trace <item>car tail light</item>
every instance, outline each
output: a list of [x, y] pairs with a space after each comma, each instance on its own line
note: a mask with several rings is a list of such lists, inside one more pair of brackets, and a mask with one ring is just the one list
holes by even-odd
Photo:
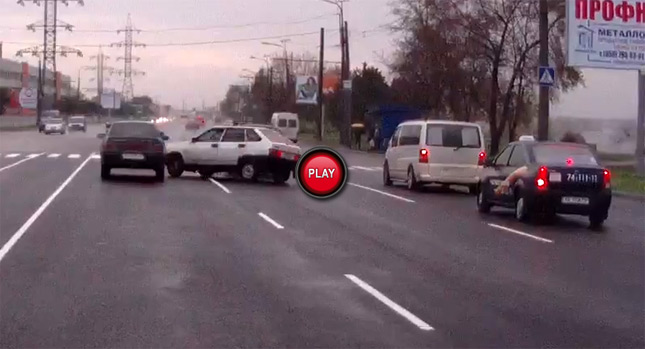
[[271, 157], [282, 158], [283, 156], [283, 151], [276, 149], [273, 148], [269, 150], [269, 154]]
[[483, 166], [485, 164], [486, 158], [487, 155], [485, 151], [481, 151], [478, 155], [478, 164], [479, 166]]
[[430, 152], [428, 149], [422, 148], [419, 152], [419, 162], [422, 163], [428, 163], [429, 161]]
[[158, 142], [154, 142], [153, 144], [152, 142], [152, 151], [157, 152], [163, 152], [164, 146], [163, 148], [163, 144]]
[[538, 170], [538, 171], [535, 182], [538, 189], [541, 190], [546, 190], [548, 186], [548, 171], [547, 167], [543, 166], [541, 166]]
[[603, 178], [604, 188], [608, 189], [611, 188], [611, 173], [608, 169], [604, 169], [603, 172]]
[[115, 143], [108, 140], [109, 141], [104, 142], [103, 145], [103, 150], [106, 151], [115, 151], [117, 150], [117, 146]]

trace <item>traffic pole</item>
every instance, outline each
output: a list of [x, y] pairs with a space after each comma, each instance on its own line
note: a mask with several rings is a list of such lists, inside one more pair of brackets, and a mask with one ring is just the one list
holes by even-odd
[[[539, 61], [540, 66], [546, 67], [549, 66], [548, 27], [548, 5], [547, 0], [540, 0], [539, 9]], [[545, 141], [549, 139], [549, 110], [550, 106], [549, 95], [550, 86], [539, 86], [539, 105], [538, 128], [538, 140]]]
[[318, 84], [318, 92], [317, 101], [319, 110], [318, 135], [320, 140], [323, 140], [324, 120], [323, 94], [324, 62], [324, 37], [325, 35], [324, 28], [320, 28], [320, 48], [319, 61]]
[[639, 176], [645, 177], [645, 67], [640, 70], [638, 76], [639, 81], [638, 84], [638, 103], [637, 126], [637, 140], [635, 156], [636, 154], [636, 171]]

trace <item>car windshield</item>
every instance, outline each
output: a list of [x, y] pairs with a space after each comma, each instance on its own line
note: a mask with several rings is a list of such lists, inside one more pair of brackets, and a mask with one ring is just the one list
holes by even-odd
[[264, 128], [258, 130], [268, 139], [272, 142], [278, 143], [293, 144], [293, 142], [283, 135], [277, 131], [273, 130], [273, 129]]
[[58, 124], [63, 123], [63, 120], [60, 118], [50, 118], [44, 121], [48, 124]]
[[85, 121], [85, 118], [83, 117], [72, 117], [68, 120], [70, 120], [70, 122], [76, 122], [81, 123]]
[[155, 138], [160, 136], [160, 132], [153, 124], [141, 122], [123, 122], [119, 123], [116, 123], [111, 126], [109, 134], [110, 137], [116, 137], [139, 138]]
[[446, 124], [444, 125], [432, 124], [428, 124], [427, 133], [426, 144], [432, 146], [436, 146], [458, 148], [464, 147], [467, 148], [481, 148], [481, 141], [478, 127], [473, 126], [457, 125]]
[[533, 147], [532, 151], [536, 162], [542, 164], [565, 165], [598, 165], [598, 162], [595, 156], [589, 147], [576, 146], [565, 144], [538, 144]]

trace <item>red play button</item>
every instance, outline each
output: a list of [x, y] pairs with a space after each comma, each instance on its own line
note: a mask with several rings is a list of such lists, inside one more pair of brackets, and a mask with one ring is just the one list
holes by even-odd
[[315, 198], [322, 199], [330, 198], [340, 192], [346, 183], [348, 171], [345, 163], [342, 157], [335, 151], [329, 148], [323, 147], [317, 147], [309, 150], [303, 154], [296, 167], [296, 173], [298, 184], [305, 193]]

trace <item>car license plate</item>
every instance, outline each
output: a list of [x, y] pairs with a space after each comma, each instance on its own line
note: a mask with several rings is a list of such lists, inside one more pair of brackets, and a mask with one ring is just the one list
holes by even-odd
[[126, 160], [144, 160], [144, 156], [143, 154], [133, 153], [124, 153], [123, 155], [122, 153], [122, 158]]
[[560, 182], [562, 181], [562, 177], [561, 173], [557, 172], [552, 172], [550, 173], [549, 174], [549, 181], [552, 182]]
[[589, 198], [585, 197], [565, 197], [567, 196], [561, 198], [563, 199], [561, 200], [563, 204], [570, 204], [585, 205], [589, 205]]

